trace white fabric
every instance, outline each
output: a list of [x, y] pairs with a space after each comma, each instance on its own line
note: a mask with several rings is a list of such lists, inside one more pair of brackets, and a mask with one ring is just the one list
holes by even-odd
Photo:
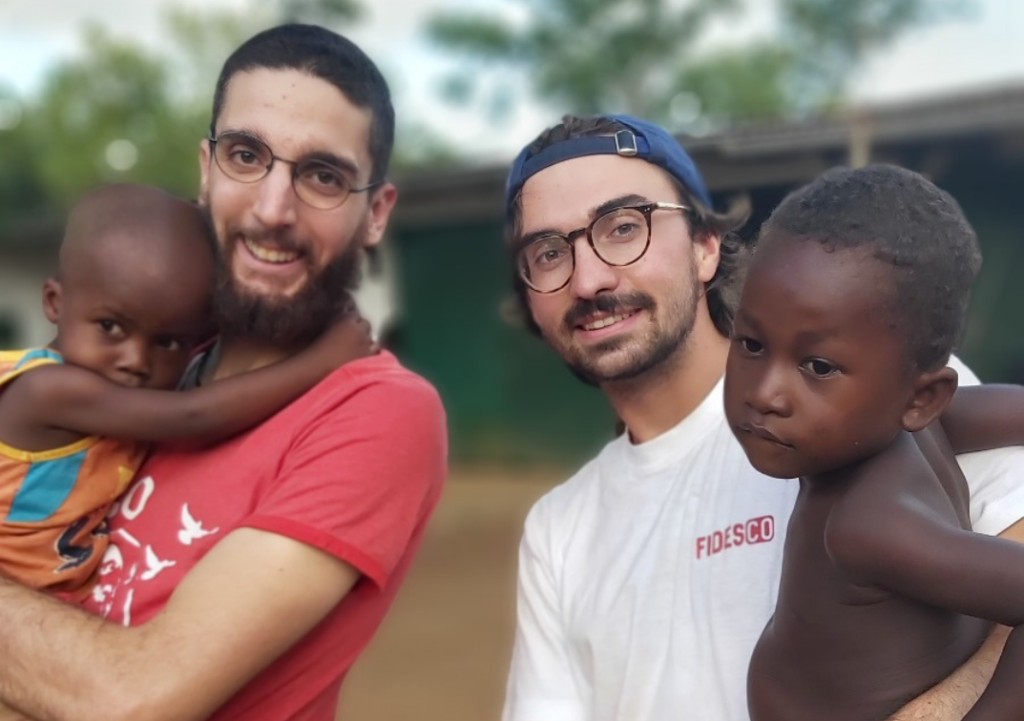
[[[632, 446], [625, 435], [618, 438], [568, 481], [545, 495], [529, 513], [520, 550], [518, 624], [504, 715], [504, 721], [657, 721], [698, 718], [702, 721], [746, 721], [745, 677], [750, 653], [775, 605], [785, 531], [798, 489], [796, 482], [767, 478], [752, 469], [724, 419], [721, 382], [702, 404], [676, 427], [647, 443]], [[994, 535], [1024, 516], [1024, 449], [1005, 449], [967, 455], [960, 460], [972, 488], [972, 515], [975, 530]], [[978, 382], [970, 371], [954, 361], [963, 384]]]

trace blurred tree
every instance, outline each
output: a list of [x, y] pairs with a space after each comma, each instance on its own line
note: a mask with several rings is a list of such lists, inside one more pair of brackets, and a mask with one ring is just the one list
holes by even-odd
[[363, 7], [355, 0], [278, 0], [278, 21], [285, 23], [299, 22], [324, 25], [329, 27], [358, 20], [363, 17]]
[[198, 11], [172, 5], [164, 16], [169, 41], [159, 53], [129, 39], [115, 38], [96, 24], [84, 29], [84, 50], [79, 56], [60, 63], [49, 73], [35, 102], [17, 106], [24, 117], [15, 127], [0, 130], [0, 215], [0, 225], [18, 215], [48, 213], [62, 214], [82, 191], [97, 183], [124, 180], [153, 183], [185, 196], [195, 194], [198, 176], [196, 156], [200, 139], [206, 135], [213, 89], [220, 67], [228, 54], [248, 36], [280, 22], [314, 22], [333, 26], [354, 21], [362, 14], [358, 0], [276, 0], [239, 11]]
[[[476, 60], [524, 71], [536, 96], [575, 113], [626, 111], [683, 127], [698, 120], [720, 123], [822, 107], [840, 96], [852, 71], [869, 53], [885, 46], [910, 28], [941, 19], [971, 0], [775, 0], [776, 21], [770, 36], [707, 47], [708, 32], [735, 21], [746, 7], [743, 0], [513, 0], [505, 6], [519, 8], [518, 22], [492, 13], [450, 11], [434, 16], [427, 33], [441, 48]], [[479, 67], [460, 72], [447, 86], [449, 97], [470, 98]], [[499, 87], [497, 95], [516, 92], [507, 84]]]
[[171, 70], [162, 59], [129, 42], [114, 39], [96, 26], [86, 30], [86, 55], [56, 68], [49, 76], [32, 116], [31, 144], [38, 171], [57, 208], [65, 209], [84, 189], [99, 182], [126, 180], [156, 183], [172, 191], [186, 195], [195, 191], [195, 147], [204, 130], [204, 112], [195, 104], [170, 96]]
[[0, 89], [0, 187], [0, 237], [4, 236], [14, 227], [42, 212], [46, 206], [47, 196], [44, 185], [38, 174], [30, 142], [31, 124], [28, 117], [28, 110], [14, 92], [6, 89]]

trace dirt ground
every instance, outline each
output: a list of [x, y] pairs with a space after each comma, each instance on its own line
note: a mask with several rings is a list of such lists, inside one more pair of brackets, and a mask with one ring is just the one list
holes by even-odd
[[337, 719], [348, 721], [491, 721], [499, 719], [514, 628], [516, 554], [523, 521], [532, 503], [554, 484], [566, 478], [566, 472], [548, 470], [514, 471], [461, 469], [452, 473], [416, 560], [397, 599], [373, 642], [353, 669], [344, 686]]

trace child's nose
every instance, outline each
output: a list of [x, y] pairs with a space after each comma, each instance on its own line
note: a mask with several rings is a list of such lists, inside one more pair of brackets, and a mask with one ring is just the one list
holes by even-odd
[[129, 341], [123, 344], [119, 366], [119, 370], [128, 377], [132, 385], [145, 385], [151, 375], [151, 366], [149, 350], [147, 344], [139, 341]]
[[752, 388], [747, 397], [747, 403], [755, 410], [764, 415], [771, 414], [785, 416], [790, 415], [792, 410], [789, 395], [786, 389], [784, 374], [780, 369], [770, 367]]

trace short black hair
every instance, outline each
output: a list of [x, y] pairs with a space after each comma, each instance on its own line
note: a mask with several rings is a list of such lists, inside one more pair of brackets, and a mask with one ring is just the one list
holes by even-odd
[[371, 184], [382, 181], [387, 173], [393, 147], [395, 120], [389, 87], [376, 65], [359, 47], [345, 37], [319, 26], [299, 24], [287, 24], [265, 30], [249, 39], [231, 54], [223, 66], [215, 88], [210, 127], [211, 136], [216, 134], [216, 123], [223, 108], [229, 80], [238, 73], [261, 68], [297, 70], [330, 83], [336, 87], [356, 106], [369, 109], [372, 113], [369, 149], [372, 163]]
[[825, 172], [813, 182], [787, 196], [761, 228], [759, 242], [771, 242], [772, 237], [804, 238], [837, 249], [864, 248], [892, 269], [893, 284], [883, 303], [897, 329], [905, 336], [910, 361], [917, 370], [932, 370], [946, 363], [960, 336], [966, 313], [970, 287], [981, 265], [981, 253], [976, 234], [954, 198], [918, 173], [892, 165], [874, 164], [856, 169], [838, 168]]
[[[745, 268], [748, 246], [735, 232], [747, 222], [749, 214], [749, 203], [737, 202], [724, 213], [718, 213], [701, 201], [679, 181], [660, 167], [672, 181], [677, 190], [678, 202], [689, 207], [686, 217], [691, 235], [694, 239], [704, 239], [714, 234], [720, 238], [720, 261], [714, 277], [706, 283], [705, 289], [710, 315], [718, 332], [727, 337], [731, 335], [733, 318], [738, 299], [742, 272]], [[604, 115], [585, 117], [565, 115], [560, 123], [542, 132], [528, 147], [528, 158], [556, 143], [575, 138], [602, 135], [611, 135], [628, 127]], [[540, 331], [533, 320], [527, 304], [527, 287], [517, 271], [516, 258], [512, 258], [513, 271], [514, 313], [533, 334], [540, 335]], [[522, 205], [520, 191], [506, 207], [506, 246], [511, 249], [522, 232]]]

